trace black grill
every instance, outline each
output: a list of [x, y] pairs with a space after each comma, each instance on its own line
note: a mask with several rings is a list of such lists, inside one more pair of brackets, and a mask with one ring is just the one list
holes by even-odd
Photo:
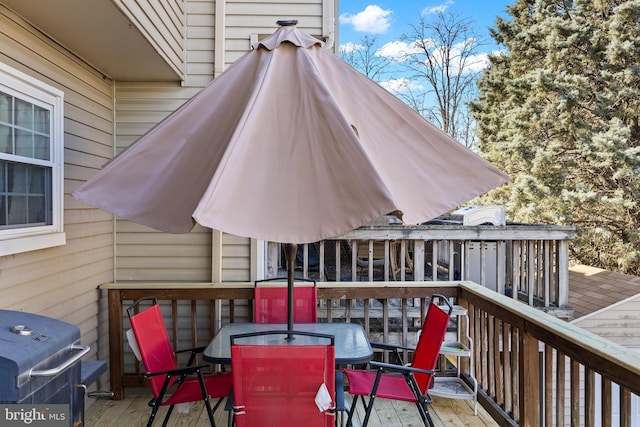
[[80, 329], [74, 325], [54, 319], [34, 314], [14, 311], [0, 310], [0, 403], [23, 404], [62, 404], [69, 405], [69, 426], [81, 426], [84, 421], [84, 391], [80, 358], [89, 351], [89, 346], [80, 346]]

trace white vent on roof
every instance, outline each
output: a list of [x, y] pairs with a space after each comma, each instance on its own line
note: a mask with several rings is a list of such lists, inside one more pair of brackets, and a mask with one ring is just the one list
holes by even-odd
[[461, 221], [464, 226], [472, 226], [486, 224], [497, 226], [502, 226], [506, 225], [505, 214], [505, 207], [500, 205], [496, 205], [492, 206], [471, 206], [459, 209], [455, 211], [450, 215], [453, 220]]

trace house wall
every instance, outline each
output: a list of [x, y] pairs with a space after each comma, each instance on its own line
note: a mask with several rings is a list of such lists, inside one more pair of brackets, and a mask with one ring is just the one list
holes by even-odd
[[[212, 0], [177, 0], [148, 2], [116, 0], [155, 42], [155, 46], [172, 66], [182, 71], [182, 82], [114, 82], [0, 3], [0, 61], [64, 92], [64, 144], [65, 166], [64, 229], [66, 233], [66, 244], [59, 247], [0, 257], [0, 308], [26, 311], [53, 317], [80, 326], [83, 343], [92, 347], [90, 358], [108, 359], [108, 337], [106, 299], [98, 288], [101, 284], [116, 281], [247, 281], [257, 278], [261, 262], [259, 244], [249, 239], [213, 231], [197, 226], [187, 235], [174, 235], [163, 233], [122, 220], [115, 220], [112, 215], [75, 200], [70, 194], [98, 171], [103, 164], [195, 94], [213, 79], [216, 57], [227, 66], [249, 50], [252, 38], [273, 33], [277, 19], [300, 19], [299, 28], [320, 37], [323, 31], [322, 14], [326, 12], [321, 0], [239, 1], [216, 2]], [[216, 22], [221, 22], [224, 27], [220, 46], [216, 45]], [[181, 30], [185, 35], [181, 51], [178, 39]], [[157, 15], [150, 16], [145, 4], [151, 5]]]
[[640, 294], [638, 294], [591, 314], [575, 320], [571, 322], [573, 324], [628, 348], [640, 348]]
[[277, 1], [267, 0], [228, 0], [226, 4], [225, 63], [228, 66], [249, 50], [251, 45], [251, 37], [258, 40], [273, 33], [278, 20], [284, 20], [297, 19], [299, 29], [319, 38], [323, 37], [323, 0], [281, 0]]
[[[299, 19], [299, 28], [319, 37], [323, 31], [323, 0], [239, 1], [228, 0], [222, 5], [209, 0], [187, 0], [184, 5], [186, 28], [184, 82], [149, 83], [115, 82], [116, 151], [121, 151], [213, 80], [216, 55], [215, 49], [219, 46], [224, 52], [218, 52], [226, 67], [250, 50], [252, 40], [274, 33], [278, 19]], [[161, 232], [123, 220], [116, 220], [116, 281], [248, 281], [257, 278], [256, 262], [251, 263], [252, 243], [250, 239], [216, 232], [197, 226], [190, 234], [174, 235]], [[219, 22], [225, 25], [224, 38], [216, 43], [216, 25]], [[224, 20], [215, 14], [224, 12]]]
[[[634, 351], [640, 351], [640, 293], [570, 322], [575, 325], [599, 336], [605, 338]], [[640, 426], [640, 400], [638, 396], [632, 395], [632, 427]], [[616, 425], [619, 414], [619, 388], [614, 385], [612, 400], [614, 417], [613, 424]], [[569, 376], [567, 373], [565, 412], [567, 416], [567, 423], [570, 423], [570, 407], [571, 409]], [[596, 375], [597, 388], [595, 401], [600, 403], [600, 376]], [[584, 391], [584, 370], [581, 366], [581, 379], [580, 384], [581, 396]], [[599, 419], [601, 411], [601, 404], [597, 403], [595, 409], [597, 419]], [[570, 368], [567, 361], [565, 369], [568, 374]], [[580, 407], [584, 408], [584, 399], [581, 398]], [[617, 292], [615, 286], [611, 286], [611, 292]], [[599, 296], [594, 293], [594, 298]]]
[[178, 76], [184, 76], [184, 30], [185, 26], [184, 15], [184, 0], [155, 0], [151, 1], [131, 0], [115, 0], [115, 2], [127, 17], [146, 37], [151, 43], [155, 49], [176, 72]]
[[4, 309], [26, 311], [56, 318], [80, 326], [82, 343], [91, 346], [90, 358], [106, 358], [109, 350], [98, 341], [98, 327], [103, 318], [95, 314], [100, 312], [97, 285], [113, 280], [113, 233], [112, 216], [102, 211], [91, 208], [73, 199], [70, 195], [82, 182], [91, 177], [105, 160], [111, 157], [112, 147], [113, 84], [72, 54], [0, 4], [0, 61], [64, 92], [64, 153], [65, 159], [64, 176], [64, 230], [66, 234], [66, 245], [57, 247], [0, 257], [0, 307]]

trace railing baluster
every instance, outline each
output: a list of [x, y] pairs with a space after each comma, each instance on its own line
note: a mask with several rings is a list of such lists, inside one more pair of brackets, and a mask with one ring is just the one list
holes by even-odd
[[504, 322], [503, 325], [502, 339], [503, 347], [503, 364], [504, 370], [502, 374], [504, 383], [504, 409], [506, 413], [514, 414], [512, 395], [514, 394], [514, 389], [512, 379], [513, 366], [511, 356], [512, 355], [511, 348], [513, 338], [512, 337], [512, 329], [509, 323]]
[[193, 348], [198, 346], [198, 342], [197, 333], [198, 329], [197, 318], [197, 311], [196, 300], [190, 300], [191, 310], [191, 347]]
[[562, 422], [564, 425], [565, 413], [565, 390], [566, 384], [565, 375], [566, 371], [565, 366], [565, 358], [564, 354], [557, 350], [556, 355], [556, 368], [557, 372], [556, 377], [556, 400], [555, 404], [556, 412], [556, 420], [563, 420]]
[[357, 256], [358, 248], [358, 244], [357, 240], [353, 240], [351, 241], [352, 249], [352, 257], [351, 266], [352, 276], [351, 281], [354, 282], [358, 281], [358, 277], [357, 273], [358, 271]]
[[544, 396], [543, 400], [545, 419], [545, 426], [553, 426], [554, 414], [553, 410], [554, 404], [554, 385], [553, 381], [554, 375], [554, 362], [553, 358], [554, 352], [553, 348], [547, 344], [545, 344], [544, 351]]
[[627, 389], [621, 386], [620, 391], [620, 411], [619, 409], [620, 417], [620, 427], [631, 427], [631, 413], [632, 409], [631, 398], [631, 392]]
[[336, 267], [335, 279], [336, 281], [340, 281], [342, 280], [341, 275], [341, 268], [342, 270], [341, 261], [341, 244], [339, 240], [334, 241], [335, 263], [335, 269]]
[[611, 381], [607, 378], [601, 376], [601, 420], [602, 426], [611, 426], [612, 420], [612, 385]]
[[584, 400], [585, 412], [585, 427], [594, 427], [596, 424], [596, 417], [595, 413], [596, 401], [596, 389], [595, 372], [591, 369], [585, 367], [585, 396]]
[[580, 427], [580, 364], [574, 359], [570, 359], [570, 407], [571, 427]]
[[496, 386], [495, 363], [496, 357], [494, 352], [496, 344], [495, 340], [498, 335], [496, 334], [495, 325], [496, 320], [494, 316], [488, 314], [487, 319], [487, 331], [488, 335], [487, 344], [487, 353], [488, 364], [487, 368], [488, 376], [488, 393], [495, 401], [497, 394]]
[[395, 281], [395, 277], [390, 276], [394, 276], [395, 272], [392, 268], [391, 262], [390, 249], [390, 241], [386, 238], [383, 243], [384, 247], [383, 252], [383, 280], [388, 282], [390, 279]]
[[[322, 281], [327, 281], [327, 279], [325, 273], [327, 262], [326, 264], [325, 255], [325, 241], [321, 241], [318, 246], [319, 266], [319, 281], [324, 282]], [[337, 266], [337, 271], [339, 271], [338, 267]]]

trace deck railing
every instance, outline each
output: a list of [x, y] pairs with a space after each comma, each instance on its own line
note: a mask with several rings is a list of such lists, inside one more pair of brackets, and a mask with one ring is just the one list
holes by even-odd
[[[389, 224], [364, 226], [337, 238], [303, 246], [299, 249], [298, 266], [301, 276], [322, 281], [422, 281], [467, 280], [474, 281], [502, 294], [540, 308], [560, 318], [571, 318], [573, 313], [568, 304], [568, 248], [575, 235], [575, 228], [551, 225], [511, 224], [504, 226], [465, 226], [453, 224], [443, 225], [416, 225]], [[277, 267], [284, 268], [277, 244], [270, 244], [268, 263], [270, 278], [278, 274]]]
[[[317, 284], [320, 302], [319, 321], [345, 321], [362, 323], [372, 340], [414, 344], [429, 297], [435, 292], [445, 294], [458, 304], [467, 308], [470, 315], [470, 334], [473, 339], [474, 369], [479, 385], [479, 403], [502, 425], [544, 426], [585, 425], [608, 425], [631, 426], [631, 396], [640, 396], [640, 355], [529, 306], [470, 282], [346, 282]], [[205, 345], [224, 322], [251, 321], [252, 284], [162, 284], [115, 284], [102, 286], [108, 293], [111, 384], [116, 398], [124, 398], [124, 388], [146, 386], [139, 367], [125, 343], [125, 331], [129, 328], [124, 309], [131, 303], [142, 296], [156, 296], [161, 302], [175, 348]]]

